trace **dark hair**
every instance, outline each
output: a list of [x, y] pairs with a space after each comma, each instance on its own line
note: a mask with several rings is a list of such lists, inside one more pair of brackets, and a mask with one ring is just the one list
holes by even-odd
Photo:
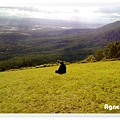
[[61, 61], [60, 64], [64, 64], [65, 63]]

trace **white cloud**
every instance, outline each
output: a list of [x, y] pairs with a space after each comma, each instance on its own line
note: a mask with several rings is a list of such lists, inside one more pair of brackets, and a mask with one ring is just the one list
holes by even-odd
[[50, 4], [58, 4], [58, 5], [62, 3], [65, 4], [65, 3], [73, 5], [71, 4], [79, 4], [77, 3], [84, 4], [100, 4], [100, 3], [104, 4], [108, 3], [106, 4], [110, 3], [108, 4], [113, 3], [120, 3], [120, 1], [118, 0], [113, 0], [115, 1], [111, 0], [82, 0], [84, 1], [80, 0], [0, 0], [0, 6], [17, 6], [21, 5], [26, 6], [30, 5], [30, 6], [35, 5], [39, 5], [43, 4], [41, 5], [45, 4], [43, 5]]
[[[3, 10], [3, 7], [0, 11], [0, 15], [1, 14], [5, 12], [6, 13], [10, 13], [7, 15], [16, 16], [33, 17], [52, 19], [72, 20], [76, 21], [80, 21], [97, 22], [103, 22], [107, 23], [108, 22], [112, 22], [118, 20], [120, 20], [120, 4], [111, 4], [113, 5], [107, 4], [103, 5], [103, 0], [98, 1], [101, 3], [99, 5], [97, 0], [89, 0], [90, 5], [88, 4], [80, 4], [82, 3], [88, 3], [88, 1], [87, 0], [81, 1], [79, 1], [79, 4], [78, 4], [74, 2], [78, 2], [78, 0], [69, 0], [64, 1], [67, 2], [71, 3], [69, 5], [67, 4], [63, 5], [64, 2], [61, 0], [43, 0], [45, 1], [37, 0], [29, 0], [29, 2], [26, 0], [23, 1], [23, 0], [20, 1], [16, 0], [16, 3], [10, 0], [2, 0], [2, 2], [0, 1], [2, 3], [6, 4], [10, 2], [11, 2], [11, 6], [12, 4], [16, 4], [16, 6], [19, 2], [19, 5], [24, 3], [24, 1], [30, 5], [27, 9], [23, 7], [23, 8], [8, 8]], [[105, 3], [110, 2], [108, 3], [112, 3], [113, 0], [112, 1], [104, 0]], [[92, 2], [96, 3], [94, 6], [92, 3]], [[52, 2], [56, 4], [49, 4], [50, 3], [51, 3]], [[114, 2], [118, 2], [119, 1], [115, 0]], [[49, 3], [46, 5], [45, 2]], [[33, 2], [36, 4], [31, 4]], [[57, 3], [62, 3], [61, 5]], [[24, 5], [26, 5], [25, 3]]]

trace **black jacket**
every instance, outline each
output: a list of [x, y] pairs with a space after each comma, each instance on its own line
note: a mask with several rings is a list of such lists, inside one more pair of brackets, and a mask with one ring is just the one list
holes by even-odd
[[66, 73], [66, 65], [65, 64], [61, 64], [57, 72], [60, 73]]

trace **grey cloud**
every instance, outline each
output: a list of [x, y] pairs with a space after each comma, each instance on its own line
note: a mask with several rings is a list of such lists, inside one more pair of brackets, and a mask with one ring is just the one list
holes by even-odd
[[74, 9], [73, 12], [74, 13], [78, 13], [81, 12], [77, 9]]
[[95, 12], [102, 13], [106, 13], [104, 14], [109, 13], [120, 13], [120, 7], [112, 6], [108, 7], [102, 7]]
[[0, 7], [1, 10], [19, 10], [33, 12], [31, 11], [35, 12], [39, 12], [39, 9], [34, 7]]
[[120, 7], [118, 6], [108, 6], [106, 7], [102, 7], [97, 10], [96, 13], [99, 13], [103, 14], [103, 18], [102, 19], [114, 20], [112, 19], [116, 20], [120, 20]]
[[0, 7], [0, 12], [2, 11], [6, 11], [6, 12], [11, 10], [15, 11], [14, 10], [22, 11], [31, 12], [40, 12], [49, 14], [52, 13], [71, 13], [67, 11], [55, 10], [51, 9], [53, 10], [49, 9], [44, 9], [39, 6], [40, 7]]
[[108, 18], [113, 19], [114, 18], [115, 19], [119, 19], [120, 21], [120, 14], [112, 14], [108, 16]]

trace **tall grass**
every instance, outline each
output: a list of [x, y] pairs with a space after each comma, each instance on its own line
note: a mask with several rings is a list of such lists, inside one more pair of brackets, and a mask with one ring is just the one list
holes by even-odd
[[56, 74], [53, 72], [59, 67], [57, 66], [43, 68], [39, 68], [22, 70], [12, 71], [0, 72], [0, 113], [120, 113], [120, 110], [105, 110], [104, 107], [105, 104], [114, 105], [119, 105], [120, 103], [120, 61], [113, 61], [109, 62], [101, 62], [93, 63], [79, 64], [75, 64], [67, 65], [67, 73], [62, 75]]

